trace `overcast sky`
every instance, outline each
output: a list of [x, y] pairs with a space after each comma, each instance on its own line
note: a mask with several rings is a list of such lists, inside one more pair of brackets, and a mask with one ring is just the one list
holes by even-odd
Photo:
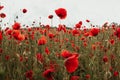
[[[59, 23], [58, 17], [55, 14], [54, 10], [61, 7], [65, 8], [67, 10], [68, 14], [66, 19], [61, 22], [69, 26], [73, 26], [76, 23], [81, 20], [84, 21], [87, 19], [88, 19], [94, 24], [101, 25], [105, 22], [115, 22], [120, 23], [120, 0], [0, 0], [1, 4], [5, 6], [5, 8], [1, 11], [6, 13], [7, 17], [4, 21], [5, 22], [7, 22], [12, 23], [14, 19], [15, 14], [16, 15], [20, 16], [19, 20], [18, 21], [24, 24], [29, 24], [34, 20], [38, 22], [40, 21], [40, 16], [41, 18], [41, 22], [45, 24], [49, 24], [50, 22], [51, 21], [47, 18], [49, 14], [53, 14], [54, 16], [53, 24], [56, 25]], [[21, 14], [23, 13], [19, 10], [22, 9], [25, 8], [29, 11], [25, 14]]]

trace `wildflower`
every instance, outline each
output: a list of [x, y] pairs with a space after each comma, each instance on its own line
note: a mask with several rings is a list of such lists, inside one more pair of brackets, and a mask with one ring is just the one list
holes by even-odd
[[92, 30], [91, 28], [90, 34], [91, 32], [91, 36], [97, 36], [99, 32], [99, 29], [97, 28], [93, 28]]
[[5, 18], [6, 16], [6, 14], [5, 13], [1, 13], [0, 16], [0, 18]]
[[120, 28], [117, 28], [115, 32], [114, 33], [120, 40]]
[[85, 32], [83, 35], [87, 37], [88, 35], [89, 37], [89, 32]]
[[22, 12], [25, 13], [27, 12], [27, 9], [23, 9]]
[[1, 11], [4, 7], [5, 6], [1, 6], [0, 4], [0, 9]]
[[86, 77], [86, 79], [90, 79], [90, 74], [88, 74], [84, 77]]
[[113, 67], [111, 65], [109, 69], [111, 71], [113, 71]]
[[20, 31], [18, 30], [13, 30], [12, 36], [17, 40], [18, 40], [18, 36], [20, 33]]
[[72, 30], [72, 33], [75, 37], [75, 35], [79, 35], [80, 34], [78, 30], [77, 29], [73, 29], [75, 30]]
[[57, 30], [59, 31], [63, 30], [64, 26], [60, 24], [59, 23]]
[[67, 58], [73, 55], [67, 50], [62, 50], [61, 55], [63, 58]]
[[19, 59], [21, 63], [23, 60], [23, 56], [20, 56]]
[[75, 28], [81, 28], [81, 24], [77, 23], [75, 26]]
[[14, 30], [19, 30], [21, 26], [20, 23], [17, 22], [16, 21], [12, 27]]
[[82, 21], [79, 21], [79, 24], [82, 25]]
[[110, 39], [112, 40], [109, 40], [110, 44], [114, 45], [115, 44], [115, 40], [114, 39]]
[[119, 72], [117, 71], [116, 71], [112, 74], [116, 77], [119, 76]]
[[51, 19], [53, 18], [53, 15], [49, 15], [48, 18]]
[[38, 45], [45, 45], [47, 42], [46, 38], [47, 37], [43, 36], [38, 40]]
[[58, 8], [60, 9], [55, 10], [56, 15], [61, 19], [65, 19], [67, 15], [67, 13], [66, 9], [62, 8]]
[[103, 60], [105, 63], [108, 62], [108, 56], [103, 56]]
[[87, 42], [83, 42], [83, 46], [86, 47], [87, 47], [88, 43], [87, 45]]
[[96, 45], [93, 44], [92, 46], [92, 50], [96, 50]]
[[33, 75], [33, 71], [31, 70], [30, 70], [25, 73], [26, 78], [29, 78], [27, 79], [32, 80]]
[[10, 58], [9, 54], [8, 56], [7, 54], [5, 57], [6, 60], [9, 60]]
[[43, 58], [42, 54], [38, 53], [36, 55], [37, 60], [41, 62], [43, 62], [44, 59]]
[[45, 25], [45, 28], [49, 30], [50, 29], [50, 25]]
[[2, 39], [2, 32], [0, 30], [0, 42]]
[[79, 80], [79, 76], [71, 76], [70, 80]]
[[48, 69], [43, 72], [43, 77], [47, 79], [48, 80], [53, 80], [53, 75], [51, 74], [55, 71], [52, 69]]
[[47, 46], [45, 49], [45, 52], [47, 55], [51, 53], [50, 52]]
[[67, 58], [65, 62], [65, 66], [67, 70], [69, 73], [73, 73], [78, 67], [79, 63], [78, 58], [78, 56], [74, 55], [72, 56]]
[[18, 36], [18, 40], [21, 41], [25, 40], [25, 36], [23, 34], [19, 34]]
[[50, 39], [54, 38], [56, 36], [52, 33], [49, 33], [48, 35]]
[[89, 22], [91, 21], [87, 19], [86, 22], [90, 23]]

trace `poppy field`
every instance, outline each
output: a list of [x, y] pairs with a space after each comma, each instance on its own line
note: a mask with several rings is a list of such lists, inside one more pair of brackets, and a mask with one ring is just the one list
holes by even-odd
[[[34, 27], [26, 26], [26, 28], [22, 28], [23, 25], [15, 20], [14, 24], [10, 26], [12, 27], [8, 27], [5, 29], [1, 29], [0, 32], [0, 80], [120, 80], [120, 25], [112, 23], [110, 24], [106, 23], [102, 26], [99, 27], [97, 26], [92, 25], [91, 21], [87, 19], [86, 23], [90, 24], [89, 28], [84, 27], [82, 21], [80, 21], [73, 26], [73, 28], [69, 28], [64, 24], [61, 23], [56, 27], [53, 28], [51, 25], [53, 24], [41, 25]], [[63, 8], [59, 8], [54, 11], [55, 13], [61, 21], [67, 17], [67, 10]], [[3, 19], [8, 16], [4, 13], [0, 13], [1, 22], [0, 23], [2, 23], [2, 19]], [[55, 17], [52, 15], [48, 15], [48, 19], [52, 20]], [[23, 14], [27, 13], [27, 9], [22, 9]], [[4, 9], [4, 6], [0, 6], [0, 10]]]

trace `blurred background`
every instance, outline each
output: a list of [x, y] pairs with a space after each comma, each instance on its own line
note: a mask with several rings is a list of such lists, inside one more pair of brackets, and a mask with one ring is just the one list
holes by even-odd
[[[109, 23], [113, 22], [120, 23], [120, 4], [119, 6], [120, 0], [0, 0], [0, 4], [4, 6], [4, 7], [5, 8], [0, 11], [6, 13], [6, 16], [8, 16], [4, 19], [3, 20], [4, 23], [8, 23], [8, 26], [12, 24], [13, 24], [14, 21], [16, 16], [20, 17], [16, 20], [22, 24], [26, 24], [30, 26], [34, 20], [36, 22], [36, 26], [40, 24], [38, 23], [41, 22], [41, 24], [50, 24], [50, 20], [48, 19], [48, 15], [52, 14], [53, 16], [54, 14], [53, 22], [53, 26], [57, 26], [59, 23], [59, 19], [55, 14], [54, 10], [58, 8], [62, 7], [66, 9], [68, 13], [67, 18], [64, 20], [62, 20], [62, 23], [65, 24], [70, 27], [74, 27], [74, 24], [80, 21], [83, 21], [84, 25], [88, 25], [85, 21], [86, 19], [90, 20], [92, 24], [97, 25], [101, 25], [105, 23], [105, 22], [109, 22]], [[24, 8], [27, 9], [28, 12], [25, 14], [22, 13], [22, 9]]]

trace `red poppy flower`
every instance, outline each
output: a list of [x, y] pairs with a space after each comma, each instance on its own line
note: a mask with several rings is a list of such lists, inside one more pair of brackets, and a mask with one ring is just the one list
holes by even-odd
[[92, 50], [96, 50], [96, 45], [94, 43], [92, 46]]
[[117, 28], [115, 32], [114, 33], [120, 40], [120, 28]]
[[50, 52], [47, 46], [45, 49], [45, 52], [47, 55], [51, 53]]
[[75, 30], [72, 30], [72, 33], [75, 37], [75, 35], [79, 35], [80, 34], [78, 30], [77, 29], [73, 29]]
[[86, 79], [90, 79], [90, 74], [88, 74], [84, 77], [86, 77]]
[[66, 27], [66, 25], [63, 25], [63, 30], [65, 34], [67, 32]]
[[14, 30], [12, 34], [13, 37], [18, 40], [18, 36], [20, 33], [20, 31], [18, 30]]
[[0, 4], [0, 9], [1, 11], [4, 7], [5, 6], [1, 6]]
[[2, 32], [0, 32], [0, 42], [2, 39]]
[[111, 71], [113, 71], [113, 67], [111, 65], [109, 69]]
[[19, 34], [18, 36], [18, 40], [21, 41], [25, 40], [25, 36], [23, 34]]
[[22, 12], [25, 13], [27, 12], [27, 9], [23, 9]]
[[75, 26], [75, 28], [81, 28], [81, 24], [77, 23]]
[[90, 34], [91, 32], [91, 36], [97, 36], [99, 32], [99, 29], [97, 28], [93, 28], [92, 30], [91, 28]]
[[49, 15], [48, 18], [51, 19], [53, 18], [53, 15]]
[[50, 39], [51, 37], [51, 39], [55, 37], [56, 36], [52, 33], [49, 33], [48, 35]]
[[48, 69], [43, 72], [43, 77], [47, 79], [48, 80], [53, 80], [53, 75], [51, 74], [55, 71], [52, 69]]
[[19, 30], [21, 26], [20, 23], [17, 22], [16, 21], [12, 27], [14, 30]]
[[88, 46], [87, 42], [83, 42], [83, 46], [86, 47]]
[[6, 60], [9, 60], [10, 58], [9, 54], [8, 56], [7, 54], [5, 57]]
[[119, 76], [119, 72], [117, 71], [116, 71], [112, 74], [116, 77], [117, 76]]
[[82, 21], [79, 21], [79, 24], [82, 25]]
[[114, 45], [115, 44], [115, 40], [114, 39], [110, 39], [112, 40], [109, 40], [110, 44]]
[[66, 9], [62, 8], [58, 8], [60, 9], [55, 10], [56, 15], [61, 19], [65, 19], [67, 15], [67, 13]]
[[87, 37], [88, 35], [89, 37], [89, 32], [85, 32], [83, 35]]
[[62, 50], [61, 55], [63, 58], [67, 58], [73, 55], [67, 50]]
[[89, 22], [91, 21], [87, 19], [86, 22], [90, 23]]
[[105, 63], [108, 62], [108, 56], [103, 56], [103, 60]]
[[70, 80], [79, 80], [79, 76], [71, 76]]
[[9, 27], [6, 27], [4, 31], [10, 30], [9, 29]]
[[25, 73], [26, 78], [29, 78], [27, 79], [32, 80], [33, 75], [33, 71], [31, 70], [30, 70]]
[[79, 64], [78, 57], [75, 55], [72, 56], [66, 59], [65, 64], [66, 69], [69, 73], [73, 73], [78, 67]]
[[0, 16], [1, 18], [5, 18], [6, 16], [6, 14], [5, 13], [1, 13]]
[[49, 30], [50, 29], [50, 25], [46, 25], [45, 28]]
[[57, 30], [59, 31], [63, 30], [63, 25], [59, 24]]
[[42, 36], [38, 41], [38, 45], [45, 45], [47, 42], [47, 40], [45, 36]]
[[43, 62], [43, 58], [42, 54], [38, 53], [36, 55], [37, 60], [41, 62]]
[[24, 56], [20, 56], [19, 58], [20, 62], [22, 62], [24, 58], [22, 57]]

